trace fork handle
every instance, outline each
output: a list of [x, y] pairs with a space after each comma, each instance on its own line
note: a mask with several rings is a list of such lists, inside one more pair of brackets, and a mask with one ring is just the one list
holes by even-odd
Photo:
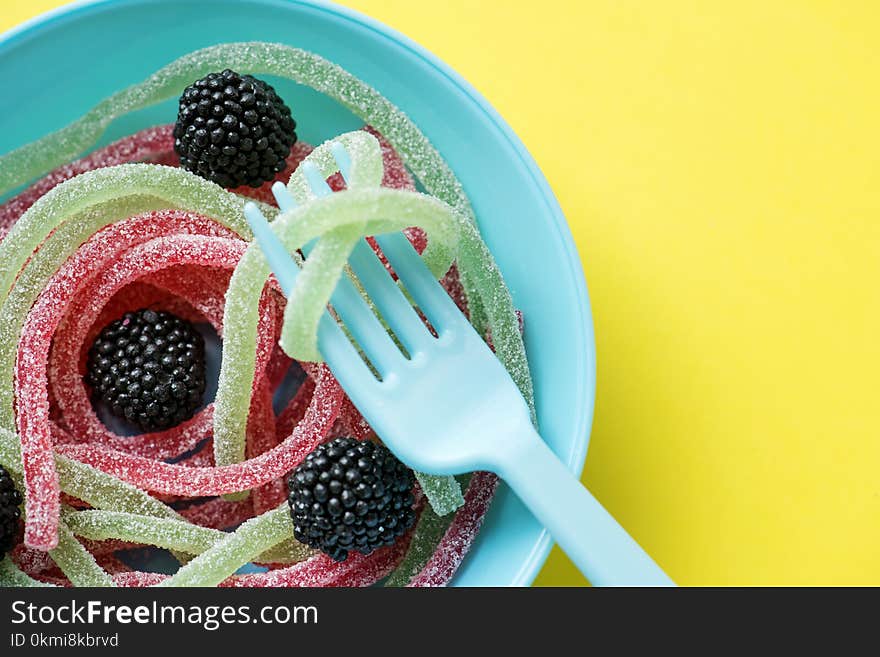
[[596, 586], [674, 586], [673, 582], [652, 559], [578, 480], [569, 471], [530, 426], [505, 451], [507, 455], [497, 468], [501, 476], [551, 534], [559, 545], [584, 575]]

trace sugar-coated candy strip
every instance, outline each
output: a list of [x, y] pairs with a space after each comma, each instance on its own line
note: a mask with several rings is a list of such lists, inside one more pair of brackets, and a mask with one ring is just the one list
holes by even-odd
[[469, 485], [465, 493], [465, 504], [454, 516], [450, 525], [433, 554], [421, 571], [409, 582], [408, 586], [417, 587], [445, 586], [454, 574], [464, 557], [479, 530], [494, 493], [498, 481], [496, 475], [486, 472], [476, 472], [471, 476]]
[[21, 571], [8, 556], [0, 560], [0, 587], [46, 587], [52, 586], [33, 578]]
[[168, 578], [168, 576], [160, 573], [153, 573], [147, 572], [133, 571], [126, 573], [121, 573], [113, 576], [113, 580], [116, 586], [121, 587], [147, 587], [156, 586]]
[[254, 515], [252, 498], [247, 498], [233, 501], [222, 498], [212, 498], [202, 503], [197, 503], [180, 510], [179, 514], [189, 522], [196, 525], [216, 529], [227, 529], [240, 524]]
[[[115, 241], [99, 234], [78, 252], [78, 256], [71, 260], [55, 274], [39, 297], [25, 324], [19, 344], [18, 357], [19, 365], [15, 388], [19, 398], [18, 422], [22, 440], [25, 477], [27, 517], [25, 544], [42, 549], [50, 549], [57, 543], [57, 537], [54, 528], [58, 513], [58, 485], [51, 448], [51, 429], [47, 421], [49, 408], [47, 392], [48, 386], [46, 368], [53, 332], [78, 285], [95, 273], [89, 268], [102, 263], [101, 257], [112, 258], [120, 253], [108, 247]], [[151, 229], [158, 236], [165, 227], [152, 214], [130, 222], [123, 222], [108, 231], [124, 245], [133, 244], [144, 237], [149, 239]], [[208, 220], [194, 221], [193, 231], [200, 227], [209, 234], [217, 231]], [[185, 217], [171, 216], [170, 226], [179, 223], [181, 230], [185, 229]], [[100, 298], [90, 297], [91, 302], [100, 302]]]
[[408, 546], [408, 540], [399, 540], [395, 544], [379, 550], [369, 555], [359, 563], [352, 563], [350, 568], [342, 569], [338, 568], [333, 570], [324, 586], [341, 587], [364, 587], [371, 586], [389, 574], [393, 570], [403, 557]]
[[[156, 237], [174, 234], [193, 234], [232, 237], [232, 233], [209, 219], [181, 211], [152, 212], [120, 222], [104, 229], [95, 235], [68, 260], [47, 285], [40, 298], [52, 297], [51, 311], [57, 314], [76, 291], [63, 323], [59, 325], [53, 344], [53, 355], [57, 363], [52, 382], [58, 402], [71, 430], [80, 436], [135, 453], [163, 458], [172, 457], [191, 449], [204, 438], [212, 425], [211, 406], [181, 425], [168, 430], [131, 437], [117, 437], [97, 418], [83, 384], [79, 368], [81, 345], [91, 343], [88, 334], [92, 333], [93, 317], [104, 312], [91, 282], [97, 274], [95, 269], [115, 261], [127, 249]], [[188, 292], [187, 282], [192, 273], [179, 272], [180, 265], [156, 272], [147, 278], [156, 284], [174, 286], [161, 275], [172, 268], [178, 292]], [[192, 291], [191, 302], [198, 304], [197, 297], [207, 294], [208, 290]], [[209, 317], [219, 333], [221, 316]], [[50, 316], [36, 318], [40, 324], [55, 320]], [[219, 288], [216, 293], [223, 299]]]
[[80, 159], [60, 167], [52, 171], [19, 194], [0, 205], [0, 239], [10, 227], [37, 199], [62, 182], [82, 173], [98, 168], [133, 162], [151, 162], [168, 164], [177, 159], [174, 149], [173, 124], [143, 129], [135, 134], [123, 138]]
[[346, 397], [343, 405], [343, 409], [340, 414], [339, 421], [345, 434], [359, 440], [363, 440], [369, 437], [373, 432], [373, 430], [353, 404], [350, 399]]
[[74, 586], [97, 587], [110, 587], [114, 586], [112, 578], [99, 566], [94, 557], [77, 540], [64, 523], [59, 523], [57, 547], [49, 551], [51, 557]]
[[358, 562], [365, 557], [356, 553], [351, 553], [344, 563], [340, 564], [324, 554], [316, 554], [307, 560], [289, 567], [274, 569], [264, 573], [257, 573], [241, 575], [228, 578], [219, 585], [225, 587], [245, 588], [256, 587], [311, 587], [324, 586], [330, 579], [334, 571], [341, 568], [347, 568], [356, 567]]
[[319, 321], [336, 286], [342, 276], [350, 253], [360, 236], [360, 226], [346, 226], [326, 232], [313, 249], [304, 265], [288, 298], [281, 337], [279, 343], [288, 355], [299, 360], [318, 361], [322, 359], [317, 347], [317, 333]]
[[[458, 256], [458, 267], [466, 293], [472, 321], [479, 332], [492, 331], [496, 355], [505, 366], [529, 406], [532, 422], [536, 423], [533, 387], [518, 319], [509, 291], [504, 283], [502, 275], [475, 225], [467, 222], [462, 228]], [[476, 300], [480, 302], [480, 312], [485, 313], [486, 323], [478, 322], [474, 317]]]
[[415, 476], [424, 493], [430, 502], [430, 506], [438, 515], [445, 516], [451, 514], [463, 505], [464, 499], [459, 485], [454, 477], [445, 477], [430, 475], [416, 471]]
[[161, 586], [215, 586], [266, 550], [293, 536], [293, 527], [289, 514], [289, 510], [286, 504], [276, 509], [251, 519], [183, 567], [168, 580], [162, 582]]
[[[116, 539], [175, 550], [191, 554], [200, 554], [226, 538], [227, 534], [222, 531], [198, 526], [184, 521], [172, 519], [161, 519], [149, 516], [120, 512], [97, 510], [86, 510], [66, 513], [62, 516], [69, 529], [77, 536], [95, 540]], [[307, 558], [312, 553], [308, 548], [291, 539], [284, 544], [280, 544], [257, 557], [257, 561], [289, 563]]]
[[292, 537], [290, 537], [273, 546], [254, 558], [254, 562], [258, 564], [265, 564], [274, 567], [284, 567], [290, 564], [298, 563], [310, 558], [316, 553], [316, 551]]
[[[140, 489], [89, 466], [56, 454], [55, 463], [61, 487], [64, 491], [96, 508], [103, 508], [164, 518], [180, 518], [175, 511]], [[0, 428], [0, 463], [8, 470], [15, 473], [21, 473], [21, 446], [16, 434]]]
[[428, 561], [435, 552], [438, 544], [448, 529], [454, 517], [450, 515], [440, 516], [430, 508], [425, 508], [422, 512], [413, 531], [413, 536], [407, 553], [385, 582], [385, 586], [392, 587], [399, 587], [406, 586], [409, 581], [423, 570]]
[[184, 521], [172, 519], [164, 519], [122, 512], [95, 510], [86, 510], [64, 514], [63, 518], [69, 529], [77, 536], [97, 540], [113, 538], [196, 554], [203, 553], [226, 535], [221, 531], [197, 526]]
[[276, 418], [276, 436], [283, 437], [289, 435], [293, 429], [304, 417], [315, 390], [315, 382], [312, 377], [307, 376], [293, 397], [287, 405]]
[[[22, 444], [22, 459], [26, 493], [26, 510], [25, 541], [28, 546], [51, 550], [58, 540], [56, 531], [60, 490], [53, 462], [50, 425], [48, 419], [47, 382], [45, 372], [40, 377], [39, 366], [34, 364], [47, 361], [52, 326], [44, 323], [38, 305], [29, 316], [39, 318], [26, 324], [20, 340], [16, 373], [17, 422]], [[100, 276], [106, 283], [98, 287], [94, 302], [101, 305], [119, 288], [126, 277], [138, 277], [144, 272], [156, 271], [170, 264], [192, 263], [235, 266], [243, 250], [243, 242], [221, 238], [193, 235], [184, 236], [156, 238], [128, 251]], [[54, 304], [53, 294], [44, 294], [39, 298], [47, 304]]]
[[[263, 382], [254, 393], [248, 420], [247, 457], [253, 458], [269, 451], [279, 445], [279, 437], [276, 432], [276, 424], [272, 406], [272, 393], [263, 378]], [[253, 509], [255, 515], [260, 515], [276, 507], [286, 499], [286, 485], [283, 479], [279, 478], [266, 483], [253, 491], [254, 505]]]
[[[347, 573], [365, 568], [371, 558], [373, 562], [378, 558], [385, 562], [389, 553], [393, 554], [391, 548], [383, 548], [377, 553], [367, 556], [352, 552], [343, 563], [336, 562], [324, 554], [317, 554], [305, 561], [283, 568], [274, 569], [264, 573], [257, 573], [234, 576], [227, 579], [219, 585], [223, 587], [246, 588], [279, 587], [322, 587], [331, 586]], [[380, 569], [375, 578], [369, 581], [365, 585], [372, 584], [383, 576]]]
[[[0, 426], [11, 429], [15, 426], [12, 397], [12, 373], [15, 350], [25, 315], [49, 279], [76, 247], [105, 225], [168, 204], [186, 209], [207, 207], [212, 217], [236, 232], [248, 231], [241, 214], [242, 199], [185, 171], [158, 166], [134, 164], [108, 168], [87, 173], [59, 185], [37, 201], [16, 224], [0, 245], [1, 278], [11, 284], [23, 262], [28, 261], [10, 293], [8, 286], [0, 288]], [[271, 217], [276, 211], [267, 205], [262, 211]], [[76, 208], [85, 206], [88, 210], [76, 215]], [[42, 241], [42, 247], [35, 255], [31, 251]], [[107, 200], [116, 193], [118, 198]]]
[[[247, 458], [250, 459], [266, 453], [277, 447], [280, 443], [276, 431], [272, 401], [272, 393], [265, 377], [254, 379], [255, 389], [252, 394], [251, 401], [246, 421]], [[273, 491], [279, 480], [274, 479], [261, 485], [253, 491], [253, 512], [257, 515], [277, 506], [279, 501]], [[259, 364], [262, 359], [267, 359], [274, 350], [274, 345], [270, 346], [265, 340], [260, 343], [270, 348], [261, 350], [258, 344], [256, 377], [262, 369]], [[248, 496], [247, 492], [226, 494], [227, 499], [233, 500]], [[275, 327], [270, 325], [265, 333], [258, 330], [258, 335], [276, 335]], [[273, 299], [264, 291], [263, 299]], [[270, 498], [278, 500], [267, 507]]]
[[105, 472], [137, 486], [143, 490], [194, 497], [225, 494], [229, 492], [248, 490], [273, 480], [292, 470], [329, 432], [340, 410], [343, 393], [331, 375], [321, 377], [316, 388], [314, 403], [310, 406], [304, 419], [278, 447], [247, 461], [228, 466], [206, 467], [188, 467], [184, 465], [163, 463], [114, 451], [98, 445], [80, 444], [58, 446], [57, 451], [78, 461], [87, 463]]
[[254, 498], [254, 511], [259, 514], [277, 506], [282, 502], [287, 499], [288, 494], [286, 482], [283, 477], [267, 483], [253, 492]]

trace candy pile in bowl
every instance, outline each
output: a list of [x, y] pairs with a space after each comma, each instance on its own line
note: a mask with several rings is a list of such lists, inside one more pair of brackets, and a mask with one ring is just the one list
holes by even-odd
[[[315, 250], [303, 261], [297, 249], [328, 233], [349, 244], [382, 232], [403, 230], [463, 311], [487, 338], [530, 402], [531, 386], [517, 315], [457, 178], [415, 124], [379, 93], [341, 68], [313, 54], [279, 44], [246, 43], [215, 46], [184, 56], [133, 87], [118, 92], [66, 128], [0, 157], [0, 195], [31, 182], [0, 209], [0, 586], [291, 586], [444, 585], [453, 577], [481, 524], [497, 483], [487, 472], [456, 478], [416, 474], [386, 449], [319, 358], [316, 326], [339, 276], [351, 276], [345, 265], [349, 253]], [[282, 76], [324, 92], [364, 119], [365, 128], [333, 139], [351, 154], [351, 172], [343, 183], [328, 143], [315, 148], [297, 139], [295, 112], [260, 75]], [[244, 203], [254, 199], [304, 267], [295, 293], [285, 300], [243, 218]], [[180, 98], [175, 124], [146, 129], [83, 157], [115, 117], [171, 98]], [[336, 193], [317, 199], [298, 167], [307, 160], [318, 167]], [[299, 203], [284, 214], [274, 207], [269, 187], [281, 180]], [[210, 381], [208, 332], [223, 341], [219, 376]], [[161, 549], [175, 558], [175, 568], [150, 568], [151, 558]]]

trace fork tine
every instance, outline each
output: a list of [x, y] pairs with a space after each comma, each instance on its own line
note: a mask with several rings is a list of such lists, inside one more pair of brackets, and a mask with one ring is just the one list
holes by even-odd
[[438, 333], [466, 322], [461, 312], [435, 278], [404, 234], [398, 232], [376, 236], [376, 240], [401, 281]]
[[381, 378], [385, 379], [390, 371], [403, 363], [404, 357], [388, 333], [347, 276], [343, 275], [338, 282], [330, 300], [334, 309], [378, 372]]
[[318, 341], [319, 350], [333, 374], [351, 398], [359, 403], [375, 403], [371, 400], [379, 391], [379, 382], [340, 327], [326, 311], [319, 320]]
[[[369, 244], [361, 238], [355, 246], [349, 258], [349, 264], [368, 296], [411, 356], [425, 348], [428, 341], [433, 339], [405, 296], [388, 273]], [[338, 142], [331, 142], [330, 148], [345, 183], [350, 186], [351, 157], [344, 146]]]
[[244, 213], [259, 245], [278, 281], [285, 296], [289, 296], [293, 288], [299, 273], [299, 268], [285, 247], [272, 230], [261, 211], [254, 203], [248, 202], [244, 208]]
[[323, 197], [333, 193], [331, 189], [315, 164], [306, 160], [301, 166], [304, 175], [313, 193], [318, 197]]
[[[354, 384], [362, 386], [371, 379], [375, 383], [375, 378], [343, 332], [326, 311], [320, 320], [318, 340], [320, 349], [328, 363], [333, 360], [334, 373], [344, 370], [348, 379]], [[246, 203], [244, 212], [249, 224], [285, 295], [289, 297], [299, 273], [299, 269], [283, 244], [278, 238], [257, 206], [252, 203]], [[383, 336], [399, 360], [402, 356], [380, 324], [354, 289], [350, 282], [346, 278], [345, 282], [356, 297], [362, 309], [378, 328], [378, 332]], [[361, 343], [367, 353], [375, 351], [381, 355], [374, 364], [382, 375], [387, 359], [386, 352], [366, 339], [369, 347]], [[349, 325], [350, 330], [368, 323], [357, 316], [357, 304], [354, 312], [346, 306], [346, 314], [355, 319]], [[352, 331], [359, 343], [367, 331], [365, 329]]]
[[[431, 336], [407, 300], [365, 240], [361, 239], [355, 246], [349, 261], [367, 292], [411, 355], [425, 348]], [[341, 276], [329, 302], [383, 380], [403, 359], [403, 355], [348, 276]], [[255, 205], [249, 203], [245, 213], [286, 295], [290, 293], [299, 269]], [[329, 195], [332, 191], [318, 168], [312, 162], [303, 162], [301, 170], [313, 193], [318, 197]], [[330, 149], [347, 184], [351, 164], [349, 155], [342, 145], [334, 141]], [[284, 211], [296, 206], [296, 201], [282, 183], [274, 183], [272, 190], [280, 209]], [[431, 307], [429, 318], [439, 331], [442, 302], [423, 304]], [[332, 342], [331, 347], [335, 353], [349, 358], [356, 352], [351, 344], [346, 348]], [[427, 271], [427, 282], [439, 289], [432, 275]], [[315, 242], [302, 248], [307, 257]], [[421, 264], [421, 258], [413, 251], [416, 260]], [[451, 311], [458, 313], [453, 305]]]
[[297, 206], [297, 202], [287, 188], [285, 184], [279, 181], [277, 181], [272, 185], [271, 190], [280, 210], [285, 212]]
[[433, 338], [407, 299], [378, 258], [369, 244], [362, 240], [354, 248], [348, 262], [367, 294], [397, 337], [401, 340], [410, 356], [425, 349]]
[[[383, 379], [387, 376], [390, 370], [402, 363], [403, 355], [364, 299], [348, 277], [344, 274], [338, 282], [330, 300], [331, 305]], [[312, 162], [303, 162], [302, 171], [313, 193], [318, 197], [323, 197], [332, 193], [319, 169]], [[338, 143], [334, 142], [333, 154], [344, 177], [348, 174], [349, 162], [347, 152]], [[311, 242], [302, 251], [308, 256], [315, 244]]]
[[330, 143], [330, 149], [338, 166], [340, 173], [348, 186], [350, 178], [351, 159], [349, 154], [343, 145], [335, 141]]

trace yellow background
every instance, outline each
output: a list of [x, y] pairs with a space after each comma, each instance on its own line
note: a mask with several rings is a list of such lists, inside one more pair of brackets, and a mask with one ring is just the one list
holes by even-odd
[[[586, 1], [352, 0], [345, 3], [399, 29], [440, 56], [485, 94], [529, 147], [559, 198], [578, 244], [592, 297], [599, 357], [596, 417], [584, 481], [680, 584], [880, 584], [880, 103], [880, 4], [873, 1], [743, 0], [716, 3], [699, 0]], [[0, 0], [0, 30], [62, 2], [48, 0]], [[556, 549], [536, 582], [545, 586], [585, 582]]]

